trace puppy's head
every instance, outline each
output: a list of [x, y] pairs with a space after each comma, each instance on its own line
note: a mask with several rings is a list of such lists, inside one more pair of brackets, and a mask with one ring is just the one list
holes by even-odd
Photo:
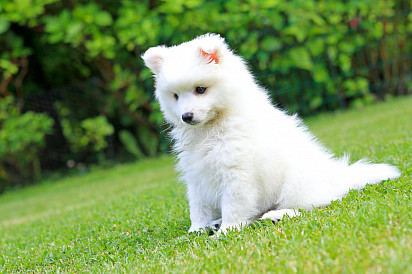
[[219, 35], [213, 34], [206, 34], [188, 42], [172, 47], [159, 46], [148, 49], [142, 57], [146, 65], [154, 74], [156, 90], [155, 93], [164, 114], [165, 119], [172, 124], [179, 125], [197, 126], [206, 124], [213, 121], [223, 110], [227, 101], [224, 97], [225, 95], [225, 65], [227, 58], [231, 56], [231, 52], [224, 41]]

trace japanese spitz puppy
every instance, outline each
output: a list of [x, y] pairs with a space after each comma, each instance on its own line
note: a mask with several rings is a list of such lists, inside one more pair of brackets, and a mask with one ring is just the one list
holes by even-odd
[[292, 217], [298, 214], [298, 209], [310, 210], [314, 207], [327, 205], [333, 200], [341, 198], [351, 189], [360, 189], [366, 185], [401, 176], [397, 168], [386, 164], [372, 164], [365, 161], [359, 161], [353, 164], [348, 164], [348, 157], [337, 159], [315, 139], [296, 115], [290, 116], [272, 105], [265, 90], [257, 84], [242, 58], [234, 54], [228, 47], [223, 38], [215, 34], [207, 34], [173, 47], [158, 46], [148, 49], [142, 57], [146, 65], [154, 74], [156, 90], [155, 94], [165, 118], [172, 125], [171, 136], [174, 141], [174, 148], [178, 158], [178, 168], [186, 185], [190, 209], [191, 226], [189, 232], [198, 231], [211, 227], [220, 227], [218, 233], [247, 225], [258, 219], [280, 220], [285, 215]]

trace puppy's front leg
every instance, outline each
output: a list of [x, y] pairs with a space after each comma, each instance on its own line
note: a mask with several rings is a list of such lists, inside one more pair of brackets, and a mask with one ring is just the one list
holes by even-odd
[[220, 228], [216, 234], [219, 235], [226, 232], [227, 230], [236, 229], [249, 225], [255, 218], [258, 214], [257, 203], [258, 198], [256, 189], [250, 185], [250, 181], [248, 182], [242, 181], [244, 182], [238, 182], [228, 185], [222, 197], [222, 223]]
[[196, 187], [192, 187], [188, 186], [188, 193], [190, 212], [191, 226], [188, 232], [192, 232], [201, 231], [210, 225], [210, 223], [218, 217], [217, 210], [212, 207], [212, 201], [208, 201]]
[[197, 202], [190, 205], [190, 212], [191, 226], [188, 232], [194, 232], [201, 231], [205, 229], [211, 224], [214, 219], [214, 215], [213, 212], [207, 204]]

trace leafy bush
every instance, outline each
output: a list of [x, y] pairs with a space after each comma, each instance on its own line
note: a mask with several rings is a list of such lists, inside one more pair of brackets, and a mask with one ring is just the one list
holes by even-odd
[[[346, 1], [308, 0], [275, 1], [271, 0], [169, 1], [146, 0], [142, 1], [65, 1], [49, 0], [15, 1], [0, 0], [0, 96], [15, 95], [18, 108], [29, 104], [33, 94], [40, 94], [46, 90], [58, 90], [57, 105], [67, 108], [67, 118], [57, 115], [68, 144], [66, 159], [83, 157], [77, 147], [87, 129], [81, 126], [84, 120], [94, 117], [107, 117], [108, 124], [112, 125], [116, 150], [138, 158], [155, 155], [168, 149], [168, 145], [161, 133], [164, 129], [158, 106], [153, 101], [151, 73], [144, 66], [139, 57], [147, 48], [160, 44], [177, 44], [207, 32], [221, 33], [236, 52], [248, 60], [259, 82], [270, 90], [274, 101], [294, 112], [308, 114], [352, 106], [359, 106], [394, 95], [411, 93], [411, 63], [412, 41], [408, 38], [412, 31], [411, 2], [404, 0], [350, 0]], [[75, 106], [68, 104], [73, 85], [94, 98]], [[91, 149], [92, 145], [86, 145], [91, 153], [103, 153]], [[48, 111], [61, 113], [59, 107]], [[68, 135], [68, 120], [72, 131]], [[112, 131], [107, 131], [99, 137], [106, 136]]]
[[53, 120], [45, 114], [39, 113], [35, 113], [30, 111], [20, 115], [18, 110], [13, 104], [13, 100], [10, 95], [0, 102], [0, 181], [0, 193], [8, 186], [12, 184], [20, 183], [39, 178], [41, 173], [40, 163], [38, 154], [40, 149], [45, 145], [44, 139], [45, 135], [52, 133]]
[[70, 145], [71, 150], [75, 153], [93, 152], [99, 152], [108, 146], [107, 145], [106, 138], [114, 133], [114, 129], [105, 116], [99, 116], [78, 121], [71, 119], [70, 110], [61, 105], [57, 104], [57, 108], [59, 112], [59, 117], [62, 128], [63, 134]]

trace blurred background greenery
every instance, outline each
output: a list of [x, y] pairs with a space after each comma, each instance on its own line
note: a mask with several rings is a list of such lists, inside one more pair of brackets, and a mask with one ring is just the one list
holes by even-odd
[[0, 0], [0, 192], [12, 187], [24, 186], [41, 178], [42, 172], [69, 167], [77, 172], [86, 172], [90, 165], [125, 161], [155, 156], [168, 151], [169, 145], [165, 136], [161, 113], [153, 95], [153, 84], [149, 70], [145, 68], [140, 56], [147, 48], [160, 44], [177, 44], [208, 32], [220, 33], [237, 53], [246, 59], [260, 84], [268, 89], [274, 102], [289, 111], [307, 115], [365, 105], [388, 98], [412, 93], [411, 55], [412, 49], [412, 17], [410, 0], [349, 0], [341, 1], [319, 0], [220, 0], [214, 1], [186, 0], [97, 1], [65, 0]]

